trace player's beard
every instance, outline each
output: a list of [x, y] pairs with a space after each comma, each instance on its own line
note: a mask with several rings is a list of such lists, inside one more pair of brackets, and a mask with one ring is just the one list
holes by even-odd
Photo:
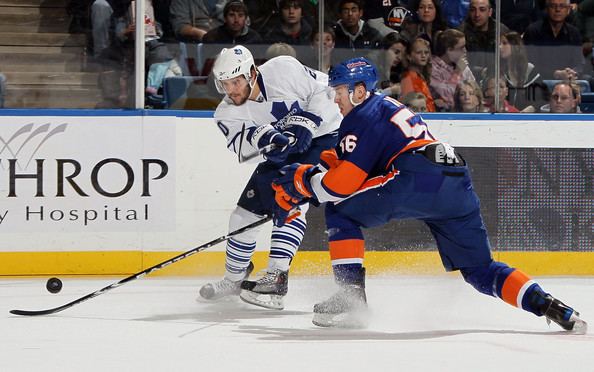
[[244, 104], [249, 98], [251, 92], [251, 88], [248, 83], [248, 85], [242, 90], [242, 92], [237, 94], [229, 95], [229, 97], [236, 106], [240, 106]]

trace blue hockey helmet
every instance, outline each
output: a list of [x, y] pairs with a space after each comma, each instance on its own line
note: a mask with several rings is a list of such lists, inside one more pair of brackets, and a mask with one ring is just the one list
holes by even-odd
[[372, 92], [375, 88], [378, 78], [376, 69], [370, 61], [362, 57], [358, 57], [344, 61], [332, 67], [329, 72], [329, 87], [335, 87], [341, 85], [348, 85], [349, 91], [353, 91], [357, 83], [364, 83], [367, 90]]

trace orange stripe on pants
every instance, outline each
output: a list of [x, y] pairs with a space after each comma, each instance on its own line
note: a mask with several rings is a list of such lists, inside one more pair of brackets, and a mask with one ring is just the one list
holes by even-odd
[[349, 239], [343, 240], [333, 241], [329, 242], [329, 248], [331, 260], [345, 259], [352, 258], [364, 258], [364, 241], [360, 239]]
[[518, 295], [521, 289], [527, 282], [531, 280], [529, 276], [519, 270], [516, 269], [506, 278], [501, 291], [503, 301], [513, 306], [520, 307], [521, 309], [521, 304], [522, 303], [518, 304]]

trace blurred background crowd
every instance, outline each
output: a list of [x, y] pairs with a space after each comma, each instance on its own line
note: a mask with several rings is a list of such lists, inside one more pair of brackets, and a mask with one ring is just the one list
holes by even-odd
[[[421, 112], [533, 112], [574, 113], [594, 111], [594, 76], [592, 48], [594, 37], [594, 0], [485, 0], [177, 0], [143, 0], [145, 8], [144, 18], [145, 48], [144, 105], [151, 108], [213, 109], [220, 100], [209, 77], [214, 60], [221, 48], [242, 44], [251, 50], [259, 64], [278, 55], [292, 55], [306, 65], [325, 72], [335, 63], [354, 56], [364, 56], [375, 62], [380, 74], [380, 90]], [[5, 21], [0, 28], [0, 105], [9, 108], [128, 108], [135, 107], [135, 3], [130, 0], [27, 0], [23, 3], [0, 0], [0, 18]]]

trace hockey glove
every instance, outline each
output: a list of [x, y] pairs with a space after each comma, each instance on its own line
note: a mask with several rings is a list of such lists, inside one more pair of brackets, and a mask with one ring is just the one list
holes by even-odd
[[272, 187], [275, 191], [275, 204], [273, 208], [273, 224], [278, 227], [280, 227], [298, 217], [301, 213], [298, 206], [299, 204], [303, 204], [307, 201], [302, 200], [294, 199], [285, 193], [282, 187], [273, 183]]
[[251, 142], [256, 144], [259, 150], [265, 147], [271, 148], [264, 154], [265, 159], [275, 163], [280, 163], [285, 161], [288, 157], [290, 148], [289, 144], [290, 142], [289, 138], [281, 133], [270, 125], [266, 125], [257, 128], [253, 133], [251, 138]]
[[301, 201], [307, 198], [315, 198], [310, 182], [311, 176], [320, 171], [317, 168], [310, 164], [303, 165], [298, 163], [284, 166], [280, 169], [281, 176], [273, 181], [277, 186], [282, 188], [284, 193], [294, 200]]
[[298, 114], [292, 115], [285, 121], [283, 133], [288, 137], [292, 137], [296, 140], [291, 145], [290, 153], [303, 153], [308, 150], [312, 142], [313, 136], [320, 124], [321, 118], [314, 114], [303, 111]]

